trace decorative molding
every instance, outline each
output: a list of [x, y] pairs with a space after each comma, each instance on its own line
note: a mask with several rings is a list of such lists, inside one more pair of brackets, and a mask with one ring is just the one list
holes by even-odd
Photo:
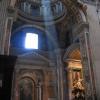
[[20, 58], [25, 59], [26, 58], [27, 60], [27, 57], [31, 57], [30, 58], [35, 56], [36, 57], [41, 59], [47, 62], [50, 62], [50, 60], [43, 56], [33, 51], [34, 52], [29, 52], [18, 56], [19, 60]]
[[27, 64], [29, 65], [23, 64], [16, 64], [15, 68], [16, 72], [18, 69], [18, 71], [23, 70], [30, 70], [28, 69], [33, 70], [38, 70], [51, 71], [56, 71], [56, 67], [49, 67], [46, 65], [41, 66], [43, 65], [31, 65]]
[[82, 34], [82, 32], [85, 28], [89, 29], [89, 23], [85, 22], [81, 22], [81, 23], [75, 26], [72, 33], [74, 34], [74, 37], [80, 34], [81, 32]]
[[[62, 0], [62, 1], [68, 9], [72, 14], [74, 17], [75, 18], [76, 18], [77, 23], [80, 23], [82, 20], [81, 15], [78, 8], [75, 4], [75, 2], [74, 4], [72, 0]], [[77, 2], [75, 0], [73, 1]]]
[[51, 34], [49, 33], [48, 32], [48, 31], [44, 29], [44, 28], [39, 25], [33, 24], [27, 24], [22, 26], [21, 26], [14, 30], [12, 34], [13, 34], [22, 29], [23, 28], [25, 28], [30, 27], [28, 28], [32, 27], [30, 28], [36, 28], [44, 32], [44, 33]]

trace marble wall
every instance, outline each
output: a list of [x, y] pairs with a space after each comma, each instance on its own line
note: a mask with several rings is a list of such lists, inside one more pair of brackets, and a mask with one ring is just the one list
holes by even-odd
[[94, 72], [94, 75], [96, 86], [97, 99], [100, 100], [100, 93], [99, 95], [100, 91], [100, 79], [99, 75], [100, 71], [100, 26], [98, 16], [96, 10], [96, 6], [92, 5], [87, 5], [87, 17], [89, 24], [89, 35], [90, 41], [89, 39], [90, 43], [91, 55]]

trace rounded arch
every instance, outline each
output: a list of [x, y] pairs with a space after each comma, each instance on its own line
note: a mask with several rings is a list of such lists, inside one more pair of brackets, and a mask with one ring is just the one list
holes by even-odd
[[21, 26], [16, 29], [12, 32], [11, 38], [11, 40], [14, 35], [15, 34], [22, 29], [29, 28], [34, 28], [36, 32], [36, 29], [40, 35], [40, 32], [46, 36], [46, 37], [52, 45], [52, 48], [57, 48], [58, 46], [58, 45], [55, 38], [54, 39], [54, 35], [53, 37], [51, 33], [50, 35], [50, 31], [49, 33], [48, 28], [45, 28], [41, 26], [35, 25], [26, 24], [26, 25]]
[[34, 75], [30, 73], [29, 75], [29, 73], [27, 74], [28, 73], [24, 74], [26, 73], [23, 74], [19, 76], [17, 81], [19, 82], [21, 80], [25, 78], [31, 79], [32, 80], [35, 85], [37, 81], [37, 79], [36, 81], [35, 75]]
[[[31, 79], [35, 84], [36, 85], [37, 85], [39, 81], [44, 82], [42, 81], [43, 77], [44, 76], [42, 71], [34, 70], [32, 72], [32, 69], [26, 69], [28, 70], [22, 69], [20, 69], [16, 74], [17, 76], [16, 81], [18, 82], [22, 79], [27, 78]], [[17, 67], [18, 67], [18, 66], [17, 65]]]
[[18, 84], [18, 92], [19, 100], [23, 100], [27, 98], [28, 100], [30, 97], [30, 100], [35, 100], [36, 98], [35, 94], [36, 96], [35, 92], [36, 94], [36, 84], [32, 77], [25, 76], [27, 77], [23, 77], [19, 80], [17, 86]]
[[66, 49], [63, 60], [66, 61], [68, 59], [76, 59], [80, 60], [81, 56], [80, 51], [80, 47], [79, 43], [75, 43], [73, 44], [67, 49]]

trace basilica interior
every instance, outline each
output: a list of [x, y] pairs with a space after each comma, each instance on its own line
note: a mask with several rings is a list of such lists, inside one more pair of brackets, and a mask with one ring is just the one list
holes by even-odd
[[[0, 73], [0, 91], [10, 91], [7, 93], [11, 96], [6, 96], [8, 94], [6, 93], [3, 94], [3, 98], [8, 97], [7, 100], [97, 100], [96, 89], [95, 77], [94, 73], [91, 51], [90, 47], [91, 47], [89, 39], [89, 26], [88, 15], [87, 10], [88, 4], [95, 6], [96, 0], [0, 0], [0, 30], [2, 34], [0, 37], [0, 53], [2, 56], [0, 62], [2, 66]], [[10, 81], [9, 87], [6, 86], [8, 81]], [[4, 86], [10, 89], [2, 89]], [[4, 63], [2, 59], [5, 59]], [[10, 76], [7, 78], [6, 76]], [[10, 66], [8, 67], [5, 66]]]

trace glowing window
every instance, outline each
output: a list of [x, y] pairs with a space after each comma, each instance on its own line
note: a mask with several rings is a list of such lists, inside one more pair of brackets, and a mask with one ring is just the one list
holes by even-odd
[[38, 34], [32, 33], [26, 33], [25, 44], [25, 48], [28, 49], [38, 49]]

